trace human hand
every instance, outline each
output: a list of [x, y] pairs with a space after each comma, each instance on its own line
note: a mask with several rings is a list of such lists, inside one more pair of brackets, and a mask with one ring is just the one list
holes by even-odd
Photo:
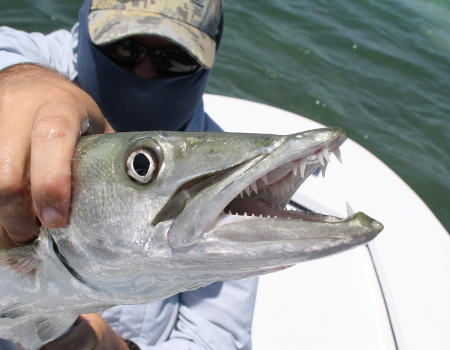
[[129, 350], [129, 349], [124, 340], [118, 335], [114, 331], [106, 321], [97, 313], [85, 314], [79, 316], [72, 330], [65, 335], [45, 345], [41, 350], [56, 350], [65, 349], [88, 350]]
[[0, 71], [0, 249], [25, 243], [35, 238], [41, 223], [50, 228], [60, 227], [67, 223], [69, 215], [71, 188], [71, 165], [73, 152], [80, 134], [91, 134], [113, 132], [112, 128], [104, 118], [96, 103], [81, 89], [64, 77], [49, 69], [33, 64], [18, 64]]

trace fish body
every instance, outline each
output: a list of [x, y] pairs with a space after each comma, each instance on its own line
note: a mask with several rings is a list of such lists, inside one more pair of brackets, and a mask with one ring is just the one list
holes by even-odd
[[346, 139], [345, 131], [335, 128], [326, 128], [284, 136], [252, 134], [157, 132], [120, 133], [81, 137], [74, 154], [72, 171], [73, 185], [70, 222], [65, 227], [53, 230], [42, 228], [38, 239], [32, 244], [0, 251], [0, 337], [20, 343], [25, 349], [34, 350], [64, 333], [81, 313], [95, 312], [117, 305], [155, 302], [180, 292], [194, 289], [219, 281], [247, 278], [279, 270], [294, 264], [335, 254], [369, 242], [383, 229], [381, 224], [360, 212], [343, 219], [319, 214], [283, 209], [304, 180], [320, 166], [326, 167], [333, 152], [340, 159], [339, 147]]

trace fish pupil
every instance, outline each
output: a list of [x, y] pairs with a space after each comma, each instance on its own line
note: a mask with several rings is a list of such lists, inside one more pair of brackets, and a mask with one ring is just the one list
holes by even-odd
[[142, 153], [138, 153], [134, 158], [133, 163], [133, 167], [135, 172], [140, 176], [144, 176], [148, 174], [150, 167], [150, 161], [146, 155]]

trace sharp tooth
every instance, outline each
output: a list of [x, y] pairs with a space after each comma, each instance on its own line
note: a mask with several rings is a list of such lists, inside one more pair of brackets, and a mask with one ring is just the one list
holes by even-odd
[[240, 193], [240, 197], [243, 198], [244, 196], [244, 191], [241, 191]]
[[314, 154], [318, 157], [317, 158], [321, 165], [322, 165], [326, 164], [324, 162], [323, 156], [321, 151], [319, 151]]
[[355, 213], [348, 202], [346, 202], [346, 205], [347, 215], [350, 216], [354, 215]]
[[297, 176], [298, 170], [298, 165], [296, 164], [294, 164], [292, 169], [293, 177], [295, 178]]
[[270, 191], [273, 197], [274, 195], [274, 198], [277, 194], [277, 191], [278, 189], [276, 184], [272, 184], [269, 188]]
[[283, 196], [285, 193], [289, 193], [290, 189], [290, 186], [288, 180], [284, 180], [286, 181], [283, 181]]
[[261, 178], [261, 179], [266, 185], [267, 187], [269, 184], [269, 183], [266, 175], [263, 175]]
[[228, 214], [230, 215], [234, 215], [233, 214], [231, 210], [229, 210]]
[[326, 164], [322, 166], [321, 165], [322, 177], [325, 177], [326, 167], [327, 169], [327, 164]]
[[293, 176], [289, 177], [288, 181], [289, 187], [289, 191], [294, 190], [295, 186], [295, 182], [293, 177], [291, 177]]
[[248, 185], [245, 189], [245, 193], [246, 192], [249, 197], [250, 195], [250, 189]]
[[343, 164], [342, 158], [341, 157], [341, 153], [339, 147], [334, 148], [336, 149], [331, 150], [331, 151], [335, 156], [340, 163]]
[[272, 185], [271, 188], [273, 188], [273, 191], [272, 192], [276, 195], [274, 196], [278, 196], [280, 192], [280, 190], [278, 184], [279, 183], [276, 183]]
[[307, 162], [306, 158], [302, 158], [304, 159], [301, 159], [300, 163], [300, 167], [301, 177], [304, 178], [305, 176], [305, 171], [307, 163]]
[[332, 162], [330, 161], [330, 157], [328, 149], [326, 147], [322, 149], [322, 152], [323, 156], [328, 163]]
[[246, 217], [247, 217], [247, 213], [245, 211], [243, 216]]
[[258, 194], [258, 190], [255, 182], [254, 182], [250, 185], [254, 193]]
[[277, 194], [279, 195], [283, 195], [283, 184], [281, 183], [277, 183]]

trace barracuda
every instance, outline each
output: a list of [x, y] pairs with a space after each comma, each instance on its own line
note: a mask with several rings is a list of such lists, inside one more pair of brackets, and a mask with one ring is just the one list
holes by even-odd
[[248, 134], [152, 132], [112, 134], [81, 137], [73, 159], [73, 190], [70, 223], [57, 231], [41, 228], [40, 236], [33, 244], [0, 251], [0, 337], [21, 343], [25, 348], [33, 350], [58, 337], [72, 324], [80, 313], [96, 312], [115, 305], [148, 303], [160, 300], [182, 291], [198, 288], [216, 281], [247, 278], [279, 270], [300, 262], [332, 255], [369, 242], [383, 229], [381, 224], [360, 212], [343, 219], [325, 215], [284, 209], [303, 181], [321, 165], [324, 170], [333, 153], [340, 160], [339, 146], [347, 139], [344, 131], [336, 128], [326, 128], [284, 136]]

